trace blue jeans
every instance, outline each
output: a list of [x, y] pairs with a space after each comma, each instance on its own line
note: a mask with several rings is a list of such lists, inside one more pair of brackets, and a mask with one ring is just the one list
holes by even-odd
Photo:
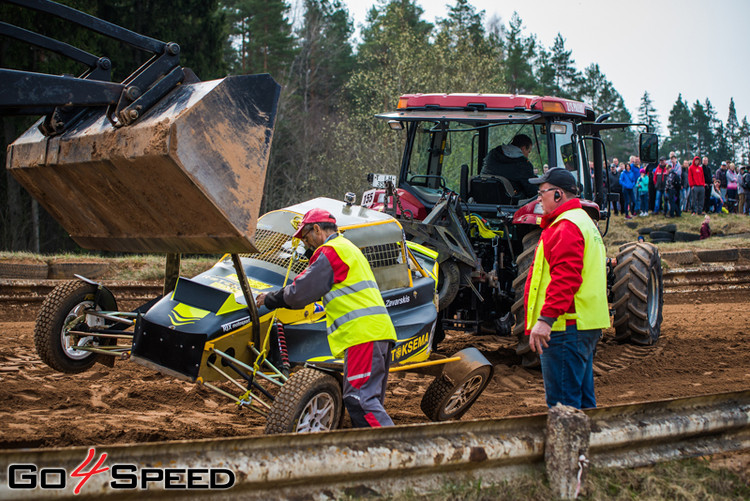
[[640, 211], [643, 212], [648, 212], [648, 192], [644, 192], [646, 193], [640, 193], [639, 197], [640, 199]]
[[632, 188], [622, 188], [623, 193], [624, 197], [623, 210], [626, 216], [630, 213], [631, 214], [635, 214], [634, 193]]
[[669, 207], [669, 215], [672, 217], [677, 217], [681, 216], [680, 198], [680, 192], [677, 190], [668, 190], [666, 198], [667, 204], [668, 209]]
[[[659, 213], [662, 209], [661, 204], [664, 193], [664, 191], [662, 190], [656, 190], [655, 195], [655, 201], [654, 214], [655, 214]], [[663, 208], [665, 215], [666, 213], [666, 207]]]
[[547, 404], [550, 408], [558, 403], [580, 409], [596, 407], [593, 376], [593, 359], [596, 346], [601, 336], [601, 329], [579, 331], [575, 325], [567, 326], [565, 331], [552, 332], [549, 347], [544, 349], [540, 357]]

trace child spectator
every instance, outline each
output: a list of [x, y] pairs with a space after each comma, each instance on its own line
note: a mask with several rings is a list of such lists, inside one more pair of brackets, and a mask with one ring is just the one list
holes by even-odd
[[661, 157], [658, 164], [653, 172], [653, 182], [655, 189], [655, 200], [653, 213], [657, 214], [663, 210], [664, 214], [667, 215], [667, 207], [662, 202], [666, 190], [665, 181], [666, 181], [667, 165], [665, 157]]
[[720, 183], [717, 178], [713, 183], [711, 190], [709, 206], [711, 211], [715, 213], [721, 213], [724, 203], [723, 199], [720, 192]]
[[700, 240], [706, 239], [710, 237], [711, 236], [710, 223], [710, 215], [706, 214], [703, 222], [700, 229]]
[[669, 212], [668, 217], [681, 217], [681, 212], [680, 195], [682, 178], [681, 173], [678, 173], [669, 163], [667, 166], [667, 175], [665, 183], [666, 191], [666, 201]]
[[642, 168], [640, 171], [640, 176], [637, 181], [635, 188], [636, 194], [639, 198], [640, 202], [640, 211], [639, 216], [648, 216], [649, 196], [649, 179], [646, 173], [646, 169]]

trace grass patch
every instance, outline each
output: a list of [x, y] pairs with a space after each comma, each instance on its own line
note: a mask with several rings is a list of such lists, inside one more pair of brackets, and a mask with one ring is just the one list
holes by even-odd
[[[665, 252], [689, 249], [714, 249], [737, 248], [750, 248], [750, 217], [736, 214], [710, 214], [711, 220], [712, 237], [703, 241], [664, 243], [657, 244], [661, 252]], [[638, 234], [638, 229], [648, 227], [654, 229], [670, 224], [676, 225], [677, 231], [698, 234], [704, 218], [684, 213], [681, 218], [668, 218], [661, 216], [634, 217], [630, 220], [626, 220], [621, 216], [615, 216], [610, 219], [608, 231], [604, 238], [610, 258], [616, 256], [620, 245], [637, 240]], [[636, 228], [630, 228], [625, 224], [629, 222]], [[602, 231], [607, 222], [601, 224]]]
[[[0, 256], [0, 262], [5, 261], [24, 264], [49, 264], [57, 262], [71, 262], [75, 261], [88, 262], [105, 262], [109, 264], [108, 269], [104, 275], [96, 278], [107, 280], [138, 281], [163, 281], [165, 268], [165, 255], [145, 255], [105, 256], [95, 253], [84, 253], [78, 254], [68, 253], [50, 256], [34, 254], [27, 252], [11, 252], [1, 251]], [[208, 269], [216, 263], [221, 256], [190, 256], [181, 258], [180, 276], [192, 277]]]
[[[750, 485], [730, 469], [710, 467], [710, 459], [687, 459], [662, 463], [649, 467], [630, 469], [591, 469], [586, 485], [587, 491], [577, 499], [586, 500], [659, 500], [672, 499], [689, 501], [708, 500], [731, 500], [750, 499]], [[390, 497], [350, 494], [339, 499], [346, 500], [371, 499], [384, 499], [398, 501], [478, 501], [503, 500], [536, 501], [541, 499], [552, 500], [556, 498], [545, 477], [541, 473], [537, 476], [523, 476], [498, 484], [484, 484], [480, 481], [461, 483], [446, 483], [440, 490], [424, 494], [406, 492]]]

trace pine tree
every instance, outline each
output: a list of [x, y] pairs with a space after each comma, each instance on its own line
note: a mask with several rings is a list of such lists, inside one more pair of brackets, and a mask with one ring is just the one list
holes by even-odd
[[733, 98], [730, 98], [729, 108], [727, 120], [724, 132], [725, 141], [729, 151], [729, 158], [733, 161], [737, 160], [738, 156], [739, 140], [739, 128], [740, 126], [738, 121], [734, 102]]
[[689, 154], [691, 150], [691, 135], [690, 131], [691, 121], [691, 115], [687, 102], [683, 99], [680, 93], [677, 100], [670, 111], [668, 125], [668, 129], [670, 136], [666, 145], [668, 150], [675, 150], [684, 156]]
[[456, 0], [455, 4], [449, 7], [448, 18], [438, 20], [438, 25], [442, 34], [448, 37], [449, 45], [455, 48], [466, 46], [471, 47], [482, 46], [485, 42], [485, 31], [483, 25], [484, 10], [477, 12], [475, 8], [466, 0]]
[[237, 50], [230, 62], [232, 72], [236, 74], [269, 73], [280, 82], [285, 80], [286, 71], [294, 56], [294, 40], [290, 23], [286, 16], [289, 10], [288, 4], [283, 0], [225, 0], [225, 13], [231, 27], [230, 32]]
[[555, 86], [560, 89], [561, 95], [564, 97], [572, 98], [574, 94], [574, 90], [579, 83], [581, 76], [575, 66], [575, 62], [571, 56], [572, 51], [565, 49], [565, 40], [559, 32], [556, 37], [552, 48], [550, 61], [555, 72]]
[[504, 79], [507, 92], [514, 94], [530, 93], [536, 86], [531, 64], [535, 58], [536, 42], [534, 35], [527, 37], [523, 35], [523, 23], [518, 13], [514, 12], [510, 21], [504, 44], [505, 59], [504, 64]]
[[648, 125], [650, 131], [658, 134], [660, 127], [660, 120], [659, 122], [657, 111], [654, 106], [649, 95], [648, 91], [644, 91], [640, 104], [638, 112], [638, 117], [639, 121]]
[[742, 121], [738, 130], [739, 142], [739, 147], [738, 149], [739, 159], [744, 165], [748, 165], [750, 162], [750, 125], [748, 122], [747, 116], [745, 116]]
[[539, 52], [535, 60], [534, 71], [536, 78], [536, 86], [534, 89], [534, 93], [544, 96], [560, 96], [562, 93], [556, 83], [556, 76], [555, 69], [551, 60], [550, 52], [543, 47], [540, 47]]
[[[575, 90], [575, 97], [591, 105], [597, 115], [608, 112], [611, 116], [609, 121], [627, 123], [633, 118], [625, 105], [622, 97], [603, 73], [598, 64], [592, 63], [584, 71]], [[612, 157], [626, 157], [632, 154], [635, 137], [635, 132], [629, 128], [615, 131], [603, 131], [601, 135], [606, 145], [608, 155]]]
[[697, 99], [691, 110], [691, 126], [690, 128], [692, 139], [691, 145], [694, 155], [702, 156], [710, 154], [709, 150], [713, 141], [713, 133], [711, 129], [709, 116], [706, 113], [705, 107]]

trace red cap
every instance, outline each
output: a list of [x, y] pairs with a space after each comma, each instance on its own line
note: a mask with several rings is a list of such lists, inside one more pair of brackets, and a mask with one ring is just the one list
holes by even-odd
[[299, 238], [306, 224], [321, 223], [336, 223], [335, 217], [327, 211], [318, 207], [307, 212], [303, 217], [296, 231], [293, 236], [295, 238]]

